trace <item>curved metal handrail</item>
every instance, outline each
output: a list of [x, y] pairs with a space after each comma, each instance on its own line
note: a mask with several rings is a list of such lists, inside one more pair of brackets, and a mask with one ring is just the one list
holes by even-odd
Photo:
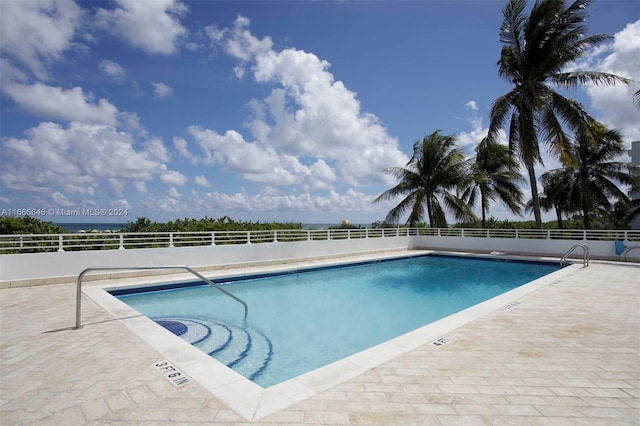
[[566, 265], [568, 256], [577, 248], [582, 248], [583, 250], [583, 267], [585, 267], [589, 266], [589, 249], [587, 245], [585, 244], [577, 244], [573, 246], [562, 256], [560, 263], [561, 267], [562, 266]]
[[244, 320], [246, 320], [248, 313], [248, 305], [242, 300], [226, 290], [225, 290], [188, 266], [180, 265], [175, 265], [173, 266], [153, 266], [131, 267], [89, 267], [82, 271], [78, 276], [76, 294], [76, 324], [74, 329], [78, 329], [81, 328], [81, 312], [82, 280], [85, 274], [94, 271], [108, 271], [145, 270], [155, 270], [178, 269], [185, 270], [189, 272], [204, 281], [208, 284], [232, 298], [244, 306]]

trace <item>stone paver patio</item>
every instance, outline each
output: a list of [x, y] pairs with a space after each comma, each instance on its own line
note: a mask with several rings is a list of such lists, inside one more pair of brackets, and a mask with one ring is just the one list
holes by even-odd
[[275, 424], [491, 425], [495, 424], [536, 425], [640, 425], [640, 267], [636, 265], [592, 262], [590, 267], [578, 270], [518, 299], [514, 309], [497, 309], [442, 336], [451, 342], [444, 346], [424, 345], [338, 385], [252, 423], [219, 400], [195, 381], [177, 389], [152, 366], [164, 357], [88, 298], [83, 303], [83, 329], [69, 330], [74, 323], [75, 283], [0, 290], [0, 341], [1, 345], [0, 418], [1, 425], [28, 424], [214, 424], [218, 425]]

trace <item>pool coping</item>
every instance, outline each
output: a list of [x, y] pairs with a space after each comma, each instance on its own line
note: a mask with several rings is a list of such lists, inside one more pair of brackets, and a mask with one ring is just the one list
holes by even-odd
[[[93, 282], [84, 288], [84, 294], [104, 309], [156, 350], [177, 368], [247, 420], [258, 420], [358, 376], [395, 358], [428, 344], [437, 344], [442, 336], [488, 313], [504, 308], [510, 308], [516, 300], [530, 293], [555, 282], [561, 278], [583, 268], [578, 264], [572, 264], [566, 267], [483, 302], [407, 333], [312, 371], [267, 388], [263, 388], [204, 353], [111, 295], [106, 291], [114, 289], [188, 280], [193, 280], [193, 276], [181, 274], [99, 281]], [[365, 256], [368, 261], [372, 260], [432, 254], [442, 254], [471, 257], [509, 259], [558, 263], [558, 259], [526, 256], [502, 256], [427, 250], [410, 250], [406, 252], [383, 253]], [[360, 262], [364, 259], [360, 257], [274, 265], [252, 268], [260, 272], [279, 272], [293, 269], [302, 270], [306, 267], [328, 266]], [[212, 272], [208, 277], [220, 278], [249, 274], [246, 270], [241, 273], [226, 270]]]

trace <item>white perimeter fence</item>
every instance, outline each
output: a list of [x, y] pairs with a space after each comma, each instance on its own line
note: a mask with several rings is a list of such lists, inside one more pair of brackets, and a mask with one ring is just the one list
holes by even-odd
[[[332, 257], [369, 252], [408, 249], [427, 249], [485, 253], [498, 252], [509, 254], [560, 257], [576, 244], [586, 244], [593, 259], [640, 261], [640, 249], [626, 252], [622, 256], [615, 253], [614, 240], [621, 241], [626, 248], [640, 247], [640, 230], [536, 230], [433, 228], [364, 228], [358, 229], [281, 230], [193, 232], [115, 233], [36, 234], [0, 235], [0, 286], [5, 287], [46, 283], [63, 282], [88, 267], [162, 266], [180, 264], [202, 268], [247, 263], [273, 262], [322, 257]], [[572, 257], [580, 257], [581, 251], [576, 251]]]
[[417, 236], [476, 238], [497, 238], [535, 240], [623, 241], [640, 243], [640, 230], [587, 230], [565, 229], [544, 230], [530, 229], [474, 229], [452, 228], [367, 228], [363, 229], [282, 230], [236, 231], [178, 232], [108, 233], [30, 234], [0, 235], [0, 254], [13, 253], [26, 253], [121, 249], [156, 248], [164, 247], [168, 248], [194, 246], [310, 241]]

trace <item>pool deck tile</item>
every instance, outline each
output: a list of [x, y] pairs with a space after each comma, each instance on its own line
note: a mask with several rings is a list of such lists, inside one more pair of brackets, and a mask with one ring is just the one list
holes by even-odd
[[[330, 368], [325, 376], [300, 377], [262, 392], [258, 404], [235, 410], [207, 389], [214, 386], [228, 388], [230, 398], [242, 398], [242, 393], [254, 391], [238, 383], [234, 375], [221, 372], [216, 383], [202, 385], [198, 380], [176, 388], [152, 364], [176, 356], [189, 367], [188, 375], [209, 367], [192, 354], [170, 354], [157, 351], [132, 330], [132, 323], [144, 323], [145, 317], [119, 319], [85, 296], [83, 302], [83, 328], [74, 331], [75, 283], [0, 289], [0, 425], [29, 424], [205, 424], [228, 425], [257, 424], [384, 424], [482, 425], [499, 424], [538, 425], [640, 425], [640, 269], [639, 265], [592, 262], [589, 268], [575, 268], [551, 282], [543, 282], [532, 291], [510, 295], [511, 299], [495, 301], [503, 306], [515, 301], [520, 303], [505, 310], [494, 306], [468, 317], [454, 318], [453, 327], [437, 324], [430, 330], [416, 332], [448, 340], [446, 345], [416, 344], [412, 337], [397, 339], [409, 352], [398, 356], [397, 345], [372, 354], [373, 360], [362, 353], [333, 367], [352, 378], [345, 381], [333, 380]], [[156, 327], [150, 327], [146, 338], [162, 342], [164, 334]], [[298, 401], [291, 405], [287, 395]]]

